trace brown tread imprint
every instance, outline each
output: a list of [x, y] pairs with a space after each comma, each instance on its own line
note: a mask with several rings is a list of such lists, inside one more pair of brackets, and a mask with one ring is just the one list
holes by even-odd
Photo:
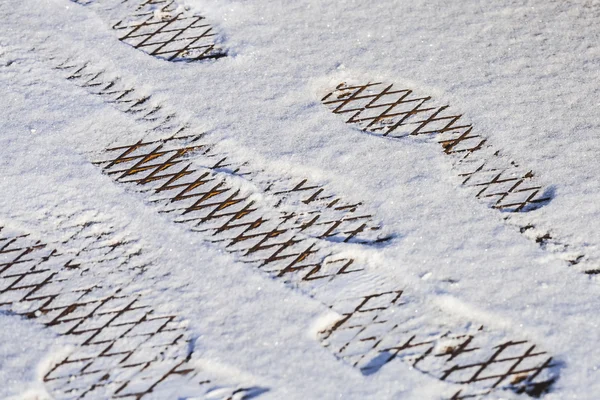
[[[375, 245], [386, 239], [370, 234], [380, 228], [372, 224], [372, 215], [361, 213], [361, 203], [347, 203], [335, 196], [327, 195], [323, 187], [304, 180], [297, 181], [286, 179], [271, 182], [263, 191], [279, 200], [274, 204], [259, 202], [247, 188], [236, 183], [238, 179], [253, 180], [255, 174], [244, 167], [231, 169], [225, 175], [220, 168], [227, 159], [215, 154], [210, 144], [202, 143], [203, 136], [193, 134], [193, 129], [178, 121], [177, 115], [161, 104], [155, 104], [150, 97], [137, 95], [136, 90], [102, 70], [97, 70], [90, 65], [66, 61], [57, 67], [66, 73], [69, 80], [104, 99], [148, 128], [146, 137], [136, 142], [111, 146], [96, 163], [115, 181], [125, 185], [132, 191], [142, 193], [147, 201], [176, 223], [185, 224], [208, 240], [237, 255], [238, 260], [249, 263], [276, 279], [298, 287], [321, 301], [344, 317], [336, 324], [323, 332], [320, 339], [335, 355], [358, 368], [365, 374], [375, 373], [383, 366], [395, 360], [411, 363], [432, 377], [461, 385], [470, 385], [482, 390], [502, 389], [525, 392], [533, 396], [548, 389], [557, 377], [555, 365], [543, 351], [519, 354], [510, 368], [493, 379], [486, 375], [486, 380], [468, 376], [469, 364], [476, 365], [485, 372], [500, 366], [492, 356], [498, 347], [511, 343], [532, 347], [526, 341], [510, 341], [483, 328], [476, 334], [434, 323], [426, 326], [397, 328], [410, 321], [396, 302], [371, 309], [355, 308], [354, 312], [348, 311], [344, 296], [377, 302], [384, 301], [386, 283], [371, 275], [352, 258], [337, 255], [338, 243], [351, 242]], [[465, 338], [470, 334], [479, 342], [478, 351], [467, 351], [449, 359], [434, 352], [440, 344]], [[419, 346], [411, 346], [422, 351], [418, 364], [400, 350], [393, 357], [394, 349], [413, 336], [428, 339]], [[349, 275], [382, 286], [357, 289], [347, 285]], [[333, 281], [338, 285], [332, 299], [327, 291]], [[530, 368], [518, 367], [522, 363], [531, 363]], [[348, 338], [361, 323], [360, 331]]]
[[[118, 34], [118, 39], [127, 44], [154, 57], [173, 62], [190, 62], [225, 57], [227, 53], [216, 44], [217, 36], [211, 26], [204, 17], [190, 12], [188, 7], [179, 4], [174, 0], [123, 0], [119, 5], [118, 10], [121, 14], [126, 13], [126, 17], [122, 17], [111, 26]], [[70, 0], [78, 4], [86, 6], [101, 2], [92, 0]]]
[[371, 134], [394, 139], [405, 139], [412, 136], [425, 135], [440, 143], [442, 152], [452, 158], [453, 165], [462, 181], [461, 185], [471, 189], [477, 198], [487, 203], [490, 207], [506, 212], [504, 219], [519, 229], [520, 233], [539, 244], [541, 248], [555, 254], [569, 266], [581, 264], [583, 272], [592, 275], [597, 274], [600, 268], [582, 265], [587, 264], [598, 264], [580, 250], [559, 239], [549, 230], [542, 229], [530, 223], [520, 223], [516, 216], [546, 205], [552, 198], [552, 188], [544, 188], [537, 182], [533, 172], [507, 157], [488, 143], [488, 139], [480, 134], [461, 114], [454, 111], [450, 106], [437, 104], [431, 96], [419, 95], [412, 89], [396, 86], [390, 83], [370, 82], [362, 84], [340, 84], [322, 98], [321, 102], [333, 113], [343, 117], [345, 122]]
[[475, 132], [472, 125], [464, 121], [461, 114], [454, 113], [447, 105], [437, 106], [430, 96], [420, 96], [410, 89], [396, 89], [393, 84], [375, 83], [368, 83], [361, 85], [347, 85], [343, 83], [322, 98], [322, 102], [334, 113], [345, 117], [348, 124], [352, 124], [367, 132], [391, 138], [400, 138], [408, 136], [425, 135], [435, 136], [444, 153], [455, 158], [455, 164], [464, 167], [460, 174], [464, 186], [475, 188], [476, 197], [487, 201], [492, 208], [513, 212], [529, 211], [547, 203], [551, 199], [545, 190], [533, 181], [534, 174], [530, 170], [522, 169], [517, 163], [507, 160], [489, 146], [486, 138]]
[[[222, 399], [248, 399], [262, 393], [267, 389], [256, 387], [228, 387], [212, 381], [211, 377], [190, 363], [189, 343], [191, 339], [184, 320], [175, 315], [158, 313], [139, 292], [128, 290], [138, 276], [151, 266], [141, 256], [141, 251], [135, 239], [115, 239], [111, 227], [103, 222], [91, 220], [73, 227], [74, 233], [68, 242], [49, 245], [24, 234], [0, 227], [0, 307], [27, 318], [34, 319], [58, 334], [72, 337], [78, 344], [44, 373], [43, 382], [55, 399], [105, 398], [124, 399], [141, 399], [162, 389], [175, 396], [172, 389], [163, 389], [165, 383], [179, 382], [197, 387], [200, 393], [207, 395], [216, 387], [224, 388]], [[108, 276], [113, 284], [104, 283], [108, 279], [100, 279], [98, 274]], [[67, 247], [66, 252], [61, 252], [60, 247]]]

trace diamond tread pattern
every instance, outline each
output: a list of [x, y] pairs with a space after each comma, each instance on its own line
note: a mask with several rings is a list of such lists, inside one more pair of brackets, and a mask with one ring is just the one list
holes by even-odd
[[[177, 316], [160, 314], [144, 299], [144, 295], [127, 289], [151, 265], [140, 257], [142, 250], [135, 239], [117, 239], [109, 224], [91, 218], [87, 223], [63, 228], [71, 230], [72, 234], [66, 243], [67, 250], [60, 250], [63, 244], [50, 245], [23, 234], [0, 227], [0, 307], [25, 317], [34, 319], [59, 334], [75, 338], [78, 344], [66, 355], [56, 361], [42, 379], [54, 399], [106, 398], [125, 399], [141, 399], [150, 395], [166, 383], [183, 382], [201, 387], [207, 396], [216, 388], [210, 377], [189, 363], [192, 355], [189, 351], [190, 336], [186, 328], [186, 322]], [[222, 395], [215, 398], [228, 399], [250, 398], [262, 393], [264, 389], [253, 387], [248, 388], [217, 385]], [[103, 284], [104, 279], [96, 279], [99, 271], [109, 274], [116, 285]]]
[[[356, 301], [360, 303], [367, 299], [384, 300], [381, 288], [389, 285], [361, 268], [354, 259], [336, 256], [330, 245], [335, 242], [353, 242], [375, 245], [387, 238], [371, 235], [379, 229], [377, 225], [370, 225], [372, 217], [361, 213], [359, 203], [346, 203], [335, 196], [327, 195], [323, 187], [311, 184], [306, 180], [296, 181], [289, 179], [274, 180], [263, 190], [278, 199], [275, 205], [268, 207], [255, 201], [252, 192], [235, 183], [237, 178], [253, 179], [253, 172], [247, 171], [245, 165], [227, 165], [227, 158], [214, 154], [210, 145], [201, 143], [202, 136], [190, 134], [191, 129], [162, 105], [153, 103], [150, 96], [143, 96], [106, 72], [92, 68], [89, 64], [80, 64], [67, 61], [56, 67], [66, 73], [68, 78], [90, 92], [98, 95], [148, 128], [146, 138], [135, 143], [111, 147], [106, 151], [107, 158], [96, 162], [106, 174], [135, 191], [144, 193], [147, 200], [178, 223], [185, 223], [194, 231], [202, 232], [206, 238], [237, 254], [241, 261], [252, 263], [273, 277], [293, 284], [321, 299], [329, 283], [351, 275], [375, 283], [378, 289], [347, 290], [355, 298], [361, 290], [365, 294]], [[375, 373], [383, 366], [396, 359], [416, 365], [424, 372], [439, 379], [464, 385], [455, 396], [474, 390], [482, 393], [498, 388], [527, 393], [534, 396], [548, 389], [557, 376], [555, 366], [543, 351], [526, 352], [532, 345], [524, 341], [509, 341], [482, 328], [475, 333], [463, 328], [452, 330], [441, 324], [424, 332], [423, 326], [410, 326], [410, 318], [400, 312], [383, 312], [402, 309], [396, 300], [381, 307], [364, 309], [361, 305], [352, 312], [348, 310], [348, 300], [342, 300], [344, 293], [338, 293], [322, 302], [342, 316], [340, 320], [321, 334], [321, 342], [339, 357], [367, 374]], [[455, 342], [469, 335], [477, 340], [478, 348], [452, 357], [440, 355], [436, 349], [451, 340]], [[523, 354], [515, 352], [516, 361], [503, 370], [492, 372], [509, 362], [504, 355], [493, 357], [498, 348], [513, 347], [510, 343], [519, 343], [523, 349]], [[395, 351], [412, 336], [420, 338], [420, 346], [408, 346], [418, 352], [420, 359], [418, 363], [404, 350]], [[482, 372], [469, 378], [468, 373], [473, 367], [468, 365], [479, 365]], [[518, 365], [531, 362], [529, 369]], [[283, 212], [278, 209], [282, 204], [288, 206]]]
[[486, 143], [487, 139], [473, 131], [473, 126], [462, 119], [462, 115], [454, 113], [447, 105], [441, 106], [435, 105], [431, 97], [416, 95], [411, 89], [395, 89], [393, 84], [369, 83], [362, 85], [347, 85], [342, 83], [333, 91], [323, 97], [322, 102], [335, 114], [344, 115], [347, 123], [355, 125], [364, 131], [390, 138], [399, 138], [413, 135], [434, 135], [445, 153], [456, 158], [456, 165], [461, 167], [462, 184], [475, 189], [476, 197], [485, 200], [491, 207], [511, 212], [527, 211], [537, 208], [550, 200], [541, 186], [534, 182], [534, 175], [532, 171], [522, 169], [516, 162], [508, 161]]
[[179, 61], [188, 62], [209, 59], [216, 59], [226, 56], [225, 52], [216, 45], [215, 40], [216, 36], [212, 28], [202, 16], [192, 14], [172, 0], [145, 0], [140, 2], [130, 15], [114, 24], [112, 28], [119, 32], [119, 40], [130, 45], [135, 48], [155, 57], [174, 62]]
[[519, 163], [512, 161], [487, 143], [487, 139], [475, 131], [472, 125], [465, 121], [461, 114], [453, 112], [449, 105], [437, 106], [430, 96], [417, 95], [413, 90], [404, 88], [400, 89], [391, 84], [383, 83], [371, 83], [351, 85], [342, 82], [332, 91], [322, 98], [322, 103], [334, 113], [343, 116], [348, 124], [353, 125], [366, 132], [384, 137], [397, 138], [419, 135], [427, 135], [435, 138], [446, 155], [451, 156], [464, 186], [474, 190], [475, 196], [493, 208], [507, 212], [504, 220], [517, 226], [521, 234], [539, 244], [542, 249], [554, 253], [570, 267], [581, 263], [580, 270], [588, 274], [598, 274], [597, 260], [593, 260], [583, 249], [574, 247], [555, 236], [551, 231], [526, 222], [520, 222], [516, 216], [543, 206], [551, 200], [551, 191], [536, 183], [534, 173], [530, 170], [522, 168]]
[[320, 332], [321, 340], [340, 357], [361, 370], [363, 374], [370, 375], [398, 357], [418, 370], [442, 380], [477, 387], [459, 390], [452, 398], [462, 398], [469, 393], [479, 396], [487, 394], [497, 387], [538, 397], [547, 392], [557, 376], [552, 369], [555, 365], [551, 356], [526, 340], [513, 341], [498, 337], [495, 341], [497, 345], [490, 346], [490, 336], [495, 336], [482, 326], [477, 329], [468, 329], [460, 333], [447, 331], [442, 325], [437, 333], [416, 332], [410, 326], [410, 315], [400, 324], [398, 314], [403, 314], [402, 290], [377, 293], [350, 300], [344, 306], [346, 310], [338, 321], [327, 329]]

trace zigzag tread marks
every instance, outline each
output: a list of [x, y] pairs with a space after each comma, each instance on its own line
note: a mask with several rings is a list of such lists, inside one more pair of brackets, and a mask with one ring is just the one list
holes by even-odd
[[[174, 214], [176, 222], [189, 224], [195, 230], [203, 231], [224, 244], [229, 249], [240, 253], [240, 260], [253, 262], [260, 268], [268, 271], [277, 278], [288, 279], [297, 274], [302, 282], [315, 279], [328, 279], [348, 273], [359, 271], [351, 259], [335, 259], [318, 247], [317, 242], [305, 239], [297, 234], [298, 229], [316, 226], [313, 216], [303, 217], [301, 225], [291, 222], [297, 216], [285, 213], [277, 217], [263, 214], [258, 206], [229, 182], [223, 180], [210, 169], [200, 170], [183, 156], [193, 152], [175, 141], [157, 140], [131, 144], [108, 152], [115, 154], [100, 164], [106, 173], [127, 182], [131, 187], [148, 194], [161, 208], [161, 212]], [[343, 202], [327, 195], [318, 185], [311, 185], [307, 180], [282, 186], [274, 185], [270, 192], [279, 197], [300, 194], [301, 202], [306, 205], [317, 204], [326, 208], [343, 207], [340, 211], [353, 215], [359, 204], [343, 206]], [[397, 351], [393, 358], [405, 359], [405, 351], [409, 348], [427, 347], [429, 340], [416, 340], [416, 332], [414, 340], [404, 346], [394, 343], [381, 342], [390, 353], [373, 353], [367, 357], [357, 353], [356, 366], [366, 373], [375, 372], [381, 365], [382, 357], [390, 357], [391, 351]], [[370, 333], [385, 328], [386, 324], [372, 321], [364, 327], [369, 336], [358, 343], [360, 347], [368, 346], [376, 335]], [[355, 350], [355, 343], [347, 342], [344, 351]], [[422, 368], [427, 372], [433, 371], [439, 374], [439, 368]], [[425, 357], [419, 362], [424, 366], [431, 358]], [[452, 378], [460, 375], [456, 372], [452, 372]], [[337, 331], [330, 339], [337, 339]]]
[[[56, 398], [126, 398], [141, 399], [153, 392], [164, 381], [183, 378], [206, 391], [211, 389], [211, 381], [189, 364], [190, 356], [187, 343], [190, 339], [183, 320], [174, 315], [161, 315], [137, 293], [127, 293], [126, 287], [132, 275], [122, 275], [120, 285], [111, 287], [85, 281], [82, 271], [93, 267], [96, 271], [102, 263], [111, 263], [106, 269], [115, 274], [125, 270], [138, 270], [139, 262], [130, 257], [131, 252], [125, 249], [115, 250], [124, 243], [103, 239], [88, 231], [93, 222], [83, 225], [67, 245], [84, 246], [72, 252], [79, 259], [73, 263], [72, 254], [63, 254], [53, 247], [24, 235], [0, 228], [0, 307], [9, 309], [17, 314], [36, 320], [58, 333], [76, 338], [79, 343], [72, 351], [54, 364], [44, 375], [43, 381]], [[265, 389], [232, 387], [224, 397], [239, 398], [247, 394], [259, 394]], [[85, 252], [94, 253], [90, 258]]]
[[474, 390], [484, 394], [496, 389], [503, 389], [538, 397], [547, 391], [558, 376], [554, 369], [556, 365], [545, 351], [539, 350], [536, 345], [524, 340], [507, 340], [503, 337], [496, 337], [483, 327], [452, 333], [441, 326], [437, 332], [425, 332], [420, 328], [411, 327], [410, 316], [403, 314], [402, 291], [386, 291], [367, 295], [336, 306], [341, 312], [341, 317], [329, 327], [320, 332], [320, 340], [338, 356], [368, 375], [376, 372], [386, 364], [396, 359], [406, 362], [422, 372], [442, 380], [466, 386], [452, 398], [467, 398]]
[[[476, 196], [487, 201], [491, 207], [510, 212], [529, 211], [547, 203], [550, 199], [541, 187], [533, 183], [533, 173], [519, 168], [515, 163], [507, 162], [496, 153], [489, 154], [486, 138], [474, 132], [472, 125], [463, 121], [462, 115], [453, 113], [447, 105], [437, 106], [430, 97], [417, 96], [411, 89], [396, 89], [393, 84], [371, 83], [360, 85], [348, 85], [341, 83], [336, 89], [325, 96], [321, 101], [334, 113], [347, 117], [346, 122], [357, 126], [367, 132], [395, 138], [414, 135], [432, 135], [437, 138], [445, 154], [453, 156], [456, 160], [457, 169], [462, 169], [467, 165], [475, 164], [476, 168], [460, 175], [464, 177], [463, 185], [477, 188]], [[493, 168], [487, 165], [494, 164]]]
[[119, 40], [152, 56], [172, 62], [188, 62], [225, 57], [227, 52], [217, 46], [215, 39], [216, 35], [210, 25], [206, 23], [205, 18], [191, 13], [174, 1], [152, 0], [139, 2], [136, 8], [112, 26], [119, 33]]
[[[397, 138], [414, 135], [430, 135], [442, 146], [443, 153], [452, 157], [463, 186], [471, 188], [477, 198], [487, 203], [493, 208], [509, 213], [505, 218], [510, 223], [512, 215], [534, 210], [548, 203], [552, 197], [551, 191], [536, 183], [535, 174], [530, 170], [522, 168], [517, 162], [511, 160], [489, 145], [486, 138], [477, 133], [470, 123], [465, 122], [461, 114], [452, 112], [448, 105], [440, 106], [435, 104], [431, 97], [416, 95], [412, 89], [397, 88], [393, 85], [375, 82], [355, 85], [340, 84], [331, 92], [322, 98], [322, 103], [334, 113], [346, 118], [346, 122], [370, 133]], [[570, 266], [581, 264], [590, 264], [588, 255], [561, 240], [554, 237], [550, 230], [534, 229], [532, 224], [526, 223], [517, 226], [520, 232], [540, 245], [542, 249], [553, 252]], [[600, 269], [588, 266], [581, 268], [585, 273], [592, 275], [597, 274]]]
[[[113, 29], [119, 33], [118, 39], [123, 42], [137, 49], [157, 58], [173, 62], [190, 62], [211, 59], [218, 59], [227, 55], [225, 51], [216, 45], [216, 35], [210, 25], [206, 23], [204, 17], [190, 13], [187, 8], [177, 4], [174, 0], [139, 0], [136, 7], [127, 9], [129, 1], [125, 0], [121, 5], [126, 15], [112, 25]], [[92, 4], [96, 0], [70, 0], [78, 4], [86, 6]]]
[[[128, 147], [113, 149], [114, 157], [101, 163], [106, 174], [114, 176], [116, 180], [134, 185], [151, 194], [150, 200], [159, 205], [161, 212], [173, 214], [176, 222], [186, 223], [194, 229], [208, 234], [211, 240], [224, 243], [226, 249], [239, 253], [244, 260], [255, 262], [261, 268], [269, 271], [277, 277], [302, 274], [301, 281], [329, 278], [354, 271], [343, 260], [323, 261], [323, 256], [314, 243], [296, 238], [296, 233], [304, 228], [287, 215], [277, 218], [263, 216], [253, 201], [209, 170], [205, 171], [198, 170], [182, 156], [197, 149], [189, 147], [166, 148], [163, 143], [138, 143]], [[325, 234], [331, 231], [331, 226], [325, 226]]]
[[[212, 150], [212, 145], [198, 142], [203, 135], [194, 135], [185, 123], [179, 122], [176, 115], [160, 104], [152, 100], [151, 96], [138, 94], [132, 87], [124, 84], [121, 79], [101, 69], [96, 68], [87, 63], [79, 63], [66, 60], [55, 67], [67, 73], [67, 78], [94, 94], [98, 95], [124, 112], [130, 114], [139, 122], [146, 124], [155, 109], [159, 115], [153, 115], [157, 122], [150, 129], [150, 137], [132, 145], [119, 146], [108, 149], [112, 162], [118, 162], [124, 165], [126, 157], [114, 157], [113, 152], [120, 151], [130, 153], [145, 152], [148, 145], [161, 146], [167, 143], [183, 148], [192, 147], [195, 156], [202, 155], [204, 164], [214, 171], [252, 178], [252, 173], [245, 168], [246, 164], [232, 165], [225, 157], [215, 154]], [[322, 186], [311, 184], [306, 180], [274, 179], [264, 191], [275, 196], [282, 203], [302, 206], [303, 211], [295, 214], [296, 224], [302, 226], [304, 235], [336, 241], [350, 241], [367, 244], [385, 241], [389, 239], [379, 233], [381, 227], [372, 221], [372, 216], [368, 214], [359, 215], [361, 203], [346, 203], [339, 197], [326, 193]], [[178, 163], [184, 158], [182, 154], [173, 162]], [[182, 183], [181, 177], [173, 177]], [[146, 160], [137, 159], [142, 163]], [[188, 174], [187, 170], [180, 173]]]
[[[228, 217], [224, 225], [214, 227], [219, 234], [230, 230], [234, 227], [250, 226], [256, 219], [256, 207], [250, 205], [250, 200], [215, 173], [208, 169], [204, 171], [198, 170], [184, 157], [188, 154], [202, 150], [203, 146], [166, 147], [163, 142], [139, 142], [132, 145], [108, 150], [112, 157], [102, 163], [105, 172], [121, 182], [133, 183], [155, 193], [151, 201], [163, 203], [166, 208], [163, 212], [178, 212], [182, 217], [179, 221], [195, 221], [199, 224]], [[348, 208], [341, 206], [333, 210], [340, 214], [334, 219], [330, 219], [318, 212], [283, 214], [278, 224], [293, 225], [295, 230], [319, 238], [339, 237], [341, 241], [360, 240], [362, 231], [375, 230], [369, 225], [370, 215], [349, 215], [356, 207]], [[299, 190], [297, 185], [288, 192]], [[243, 223], [244, 218], [252, 221]], [[203, 211], [202, 217], [197, 214]], [[261, 217], [265, 221], [269, 219]]]

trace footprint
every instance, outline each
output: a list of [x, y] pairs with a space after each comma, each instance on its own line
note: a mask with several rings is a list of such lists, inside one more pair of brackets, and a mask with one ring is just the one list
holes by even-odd
[[[426, 374], [441, 380], [465, 386], [454, 394], [453, 399], [476, 397], [491, 393], [495, 389], [511, 390], [516, 393], [524, 393], [533, 397], [538, 397], [547, 392], [558, 377], [558, 364], [545, 352], [527, 340], [509, 340], [506, 333], [489, 330], [482, 326], [467, 325], [448, 331], [448, 326], [441, 323], [433, 330], [434, 323], [430, 323], [427, 329], [415, 329], [410, 301], [405, 301], [403, 290], [372, 293], [362, 297], [350, 299], [344, 304], [340, 302], [335, 306], [345, 308], [337, 321], [319, 332], [321, 341], [337, 355], [366, 375], [374, 374], [387, 364], [396, 360], [401, 361]], [[430, 319], [442, 321], [443, 315], [429, 315]]]
[[[136, 238], [123, 239], [124, 235], [116, 235], [108, 220], [92, 214], [83, 222], [72, 223], [73, 215], [59, 217], [59, 230], [69, 232], [69, 239], [63, 243], [45, 243], [26, 233], [0, 227], [0, 307], [27, 318], [33, 319], [56, 333], [70, 337], [77, 344], [66, 354], [60, 355], [44, 373], [42, 379], [48, 391], [55, 398], [132, 398], [141, 399], [156, 392], [172, 397], [177, 397], [177, 388], [184, 387], [202, 398], [209, 398], [214, 389], [219, 388], [222, 399], [249, 398], [264, 392], [265, 388], [251, 386], [247, 387], [222, 383], [190, 362], [192, 355], [189, 344], [192, 339], [186, 328], [186, 321], [175, 315], [159, 313], [153, 305], [144, 300], [144, 294], [130, 289], [137, 277], [153, 266], [142, 255], [144, 249]], [[165, 387], [167, 380], [171, 386]]]
[[152, 56], [172, 62], [188, 62], [225, 57], [227, 52], [217, 45], [218, 38], [213, 29], [203, 16], [190, 12], [188, 8], [179, 4], [174, 0], [150, 0], [124, 1], [115, 8], [105, 9], [99, 7], [103, 2], [99, 0], [70, 0], [85, 6], [97, 6], [98, 11], [109, 14], [114, 21], [112, 28], [117, 32], [119, 40], [131, 46]]
[[394, 139], [420, 135], [434, 136], [445, 154], [451, 156], [462, 180], [462, 185], [474, 189], [475, 196], [487, 203], [490, 207], [509, 212], [524, 212], [536, 209], [548, 203], [551, 199], [550, 191], [544, 189], [537, 183], [533, 172], [521, 166], [487, 144], [487, 139], [476, 132], [471, 124], [465, 121], [462, 115], [455, 112], [447, 105], [440, 106], [435, 104], [431, 97], [417, 94], [411, 89], [395, 88], [393, 84], [375, 83], [367, 83], [363, 85], [351, 85], [343, 83], [322, 98], [322, 102], [335, 114], [343, 116], [348, 124], [352, 124], [366, 132]]
[[504, 212], [503, 220], [517, 227], [520, 233], [537, 243], [542, 249], [555, 255], [569, 266], [579, 265], [582, 271], [593, 276], [600, 270], [585, 252], [555, 236], [551, 230], [523, 220], [522, 216], [548, 204], [554, 196], [554, 188], [541, 185], [533, 172], [491, 145], [461, 113], [446, 105], [440, 105], [430, 96], [420, 94], [411, 88], [399, 87], [391, 83], [369, 82], [365, 83], [341, 83], [320, 100], [331, 112], [344, 118], [345, 122], [367, 133], [400, 142], [418, 136], [424, 136], [438, 143], [443, 153], [450, 158], [463, 187], [471, 190], [475, 197], [490, 207]]

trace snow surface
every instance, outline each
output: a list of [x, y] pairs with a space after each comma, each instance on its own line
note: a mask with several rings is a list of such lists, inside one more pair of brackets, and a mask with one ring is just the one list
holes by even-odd
[[[406, 288], [425, 305], [447, 312], [451, 321], [462, 316], [495, 328], [525, 335], [562, 362], [559, 379], [546, 399], [597, 399], [600, 392], [600, 316], [600, 285], [596, 279], [569, 268], [504, 222], [500, 212], [485, 207], [463, 188], [439, 148], [419, 140], [387, 141], [355, 130], [320, 104], [320, 98], [345, 78], [404, 83], [447, 102], [465, 115], [494, 145], [537, 172], [540, 180], [556, 189], [550, 204], [523, 217], [597, 256], [600, 243], [600, 111], [600, 1], [466, 1], [457, 2], [405, 1], [276, 1], [188, 0], [183, 3], [202, 13], [216, 29], [228, 56], [219, 60], [185, 64], [164, 62], [119, 42], [102, 10], [64, 0], [27, 0], [0, 4], [3, 26], [0, 35], [0, 76], [2, 91], [0, 150], [0, 224], [57, 239], [61, 236], [47, 210], [93, 209], [108, 215], [118, 225], [140, 236], [160, 261], [152, 276], [165, 276], [153, 289], [155, 301], [189, 320], [200, 364], [220, 373], [268, 387], [264, 399], [433, 399], [448, 393], [448, 386], [402, 364], [366, 377], [334, 357], [315, 340], [315, 332], [333, 317], [322, 303], [267, 277], [150, 208], [90, 163], [90, 157], [118, 140], [141, 137], [144, 129], [127, 116], [69, 82], [52, 68], [57, 60], [75, 56], [118, 72], [136, 87], [173, 108], [181, 118], [200, 128], [220, 150], [268, 175], [308, 177], [348, 200], [360, 200], [395, 239], [374, 249], [352, 244], [343, 248], [365, 262], [371, 274]], [[0, 397], [45, 398], [38, 371], [63, 347], [61, 340], [34, 323], [3, 312], [0, 316]], [[497, 398], [522, 398], [502, 391]]]

